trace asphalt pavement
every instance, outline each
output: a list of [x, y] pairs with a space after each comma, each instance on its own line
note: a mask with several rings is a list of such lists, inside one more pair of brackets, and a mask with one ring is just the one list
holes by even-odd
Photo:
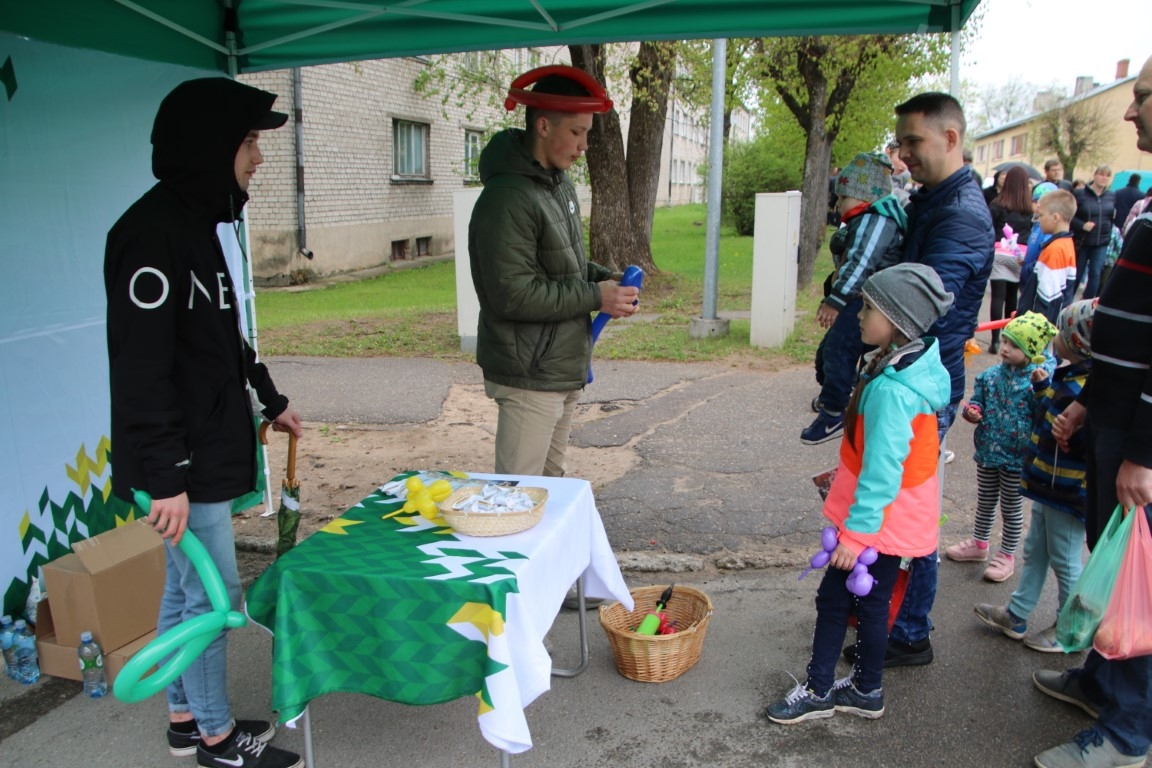
[[[596, 489], [597, 505], [630, 584], [688, 583], [708, 593], [715, 608], [700, 662], [676, 681], [660, 684], [630, 682], [616, 672], [605, 634], [590, 612], [591, 665], [576, 679], [554, 679], [552, 689], [526, 709], [535, 747], [511, 760], [512, 766], [651, 766], [1028, 766], [1037, 752], [1068, 739], [1091, 722], [1079, 710], [1038, 693], [1029, 680], [1034, 669], [1074, 667], [1081, 655], [1038, 654], [980, 624], [971, 611], [975, 602], [1006, 602], [1016, 582], [984, 583], [979, 566], [942, 562], [933, 636], [936, 660], [928, 666], [889, 670], [885, 677], [886, 716], [873, 722], [846, 715], [788, 727], [766, 721], [762, 708], [804, 677], [815, 616], [813, 601], [819, 577], [796, 580], [825, 523], [810, 475], [836, 464], [837, 443], [811, 447], [799, 443], [816, 387], [808, 367], [768, 373], [709, 365], [601, 361], [584, 401], [609, 408], [574, 432], [573, 443], [585, 447], [630, 445], [641, 460], [625, 476]], [[0, 684], [0, 717], [17, 721], [41, 686], [55, 702], [19, 731], [0, 729], [0, 766], [113, 768], [193, 765], [193, 759], [169, 757], [163, 738], [166, 710], [160, 698], [136, 705], [75, 695], [79, 683], [40, 683], [28, 690], [4, 679]], [[499, 766], [499, 754], [482, 740], [475, 721], [476, 703], [470, 698], [431, 707], [409, 707], [355, 695], [325, 695], [312, 704], [318, 768]], [[311, 420], [371, 424], [420, 424], [436, 418], [451, 383], [481, 381], [473, 364], [429, 360], [276, 358], [268, 361], [279, 385]], [[249, 626], [233, 633], [230, 645], [233, 706], [241, 717], [269, 716], [271, 637]], [[948, 439], [958, 458], [945, 472], [943, 544], [969, 536], [976, 495], [971, 426], [959, 421]], [[575, 615], [564, 611], [549, 638], [561, 666], [576, 655]], [[1055, 588], [1051, 583], [1032, 621], [1040, 628], [1055, 619]], [[302, 752], [302, 731], [282, 730], [273, 744]], [[972, 359], [968, 378], [996, 360], [983, 352]]]

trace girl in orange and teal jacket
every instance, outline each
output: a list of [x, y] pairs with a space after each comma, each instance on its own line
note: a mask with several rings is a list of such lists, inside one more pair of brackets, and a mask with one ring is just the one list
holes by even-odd
[[[887, 646], [889, 606], [901, 558], [929, 555], [937, 548], [940, 508], [937, 472], [939, 453], [936, 412], [950, 401], [950, 374], [941, 362], [939, 341], [923, 335], [953, 302], [933, 268], [918, 264], [901, 264], [873, 275], [862, 289], [865, 303], [860, 325], [865, 343], [878, 345], [860, 378], [847, 412], [839, 465], [823, 510], [838, 532], [838, 542], [816, 596], [817, 619], [807, 680], [767, 708], [768, 719], [784, 724], [831, 716], [838, 710], [873, 719], [883, 714], [882, 667]], [[869, 593], [860, 597], [846, 589], [847, 579], [861, 552], [871, 546], [879, 555], [868, 569], [875, 581]], [[834, 681], [835, 667], [852, 614], [857, 618], [856, 663], [849, 677]]]

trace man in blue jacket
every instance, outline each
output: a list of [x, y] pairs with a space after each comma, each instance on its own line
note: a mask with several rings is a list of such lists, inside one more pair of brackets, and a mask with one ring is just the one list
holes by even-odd
[[[937, 338], [943, 363], [951, 376], [950, 403], [937, 413], [941, 447], [965, 390], [964, 345], [974, 333], [993, 262], [994, 236], [990, 213], [970, 168], [963, 163], [963, 143], [966, 124], [961, 105], [949, 94], [925, 92], [896, 107], [896, 136], [900, 157], [921, 189], [911, 196], [907, 209], [909, 221], [902, 261], [921, 263], [933, 268], [955, 300], [950, 310], [928, 330], [928, 335]], [[891, 631], [885, 667], [927, 664], [934, 658], [929, 636], [932, 626], [929, 615], [936, 593], [938, 553], [914, 559], [902, 608]]]

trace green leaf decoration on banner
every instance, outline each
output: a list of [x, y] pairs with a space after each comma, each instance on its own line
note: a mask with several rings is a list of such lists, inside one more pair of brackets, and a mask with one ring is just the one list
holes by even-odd
[[0, 67], [0, 81], [5, 87], [8, 101], [12, 100], [18, 87], [14, 65], [10, 55]]

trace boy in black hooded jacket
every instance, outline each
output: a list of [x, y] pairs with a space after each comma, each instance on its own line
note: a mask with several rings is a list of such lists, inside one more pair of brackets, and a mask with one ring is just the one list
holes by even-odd
[[[277, 389], [239, 330], [239, 302], [216, 231], [218, 224], [238, 221], [252, 176], [263, 161], [258, 144], [260, 130], [281, 127], [288, 117], [271, 109], [277, 96], [221, 77], [182, 82], [162, 101], [152, 130], [153, 173], [160, 181], [127, 210], [109, 232], [104, 265], [111, 400], [113, 492], [131, 503], [133, 489], [145, 490], [154, 498], [148, 520], [168, 542], [166, 580], [157, 627], [160, 633], [212, 609], [202, 582], [186, 555], [176, 546], [187, 529], [196, 534], [219, 570], [235, 609], [241, 598], [231, 522], [231, 501], [256, 488], [255, 408], [278, 430], [301, 434], [300, 418]], [[201, 767], [292, 768], [303, 764], [298, 755], [267, 746], [276, 729], [266, 721], [234, 721], [226, 689], [226, 641], [223, 632], [168, 688], [170, 753], [180, 756], [196, 754]]]

